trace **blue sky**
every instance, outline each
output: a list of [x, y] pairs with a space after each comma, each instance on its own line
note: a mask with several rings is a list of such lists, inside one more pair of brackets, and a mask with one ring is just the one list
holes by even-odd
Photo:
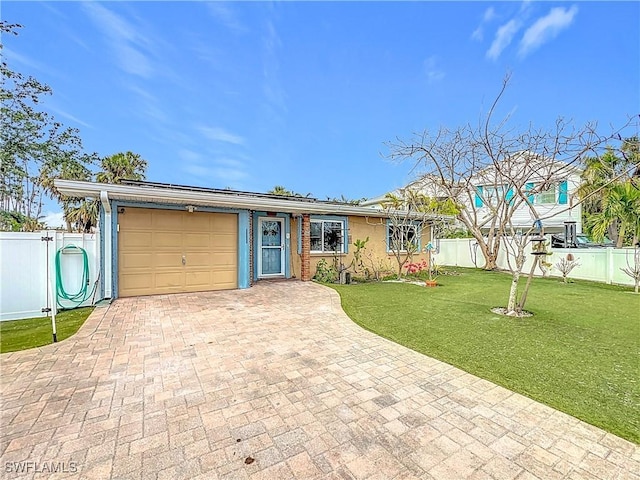
[[[43, 106], [65, 124], [79, 128], [86, 150], [103, 155], [129, 150], [139, 153], [150, 163], [147, 178], [153, 181], [264, 192], [277, 184], [321, 199], [343, 195], [350, 198], [373, 197], [410, 181], [411, 165], [389, 163], [385, 142], [423, 130], [474, 122], [493, 100], [507, 71], [512, 73], [512, 82], [501, 105], [501, 113], [513, 112], [512, 127], [549, 126], [561, 115], [580, 124], [590, 121], [618, 126], [640, 111], [640, 2], [286, 2], [282, 3], [216, 2], [2, 2], [2, 19], [25, 26], [17, 37], [4, 36], [5, 54], [10, 66], [52, 86], [54, 93]], [[49, 203], [47, 212], [58, 210]]]

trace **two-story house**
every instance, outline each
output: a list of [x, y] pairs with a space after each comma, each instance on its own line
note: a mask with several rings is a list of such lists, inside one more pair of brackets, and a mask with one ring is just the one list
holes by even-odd
[[[429, 196], [441, 199], [451, 198], [465, 209], [467, 214], [484, 231], [491, 227], [493, 218], [497, 215], [504, 215], [499, 210], [514, 207], [510, 214], [510, 222], [515, 231], [525, 231], [531, 227], [537, 219], [541, 220], [546, 233], [563, 233], [566, 222], [575, 222], [577, 233], [582, 232], [582, 220], [581, 207], [576, 193], [580, 185], [581, 170], [570, 164], [538, 155], [524, 150], [512, 155], [499, 164], [491, 164], [479, 170], [472, 176], [451, 181], [447, 181], [437, 174], [424, 175], [408, 185], [391, 193], [401, 196], [404, 190], [417, 190]], [[362, 206], [379, 204], [385, 199], [384, 195], [365, 201]], [[513, 197], [519, 197], [519, 202]]]

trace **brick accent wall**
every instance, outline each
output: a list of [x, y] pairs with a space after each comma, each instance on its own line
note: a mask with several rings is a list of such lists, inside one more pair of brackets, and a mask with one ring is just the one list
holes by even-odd
[[312, 277], [310, 265], [310, 214], [302, 214], [301, 243], [301, 281], [310, 281]]

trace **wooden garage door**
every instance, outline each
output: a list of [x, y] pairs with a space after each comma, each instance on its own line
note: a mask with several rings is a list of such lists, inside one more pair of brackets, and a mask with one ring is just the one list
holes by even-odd
[[230, 289], [237, 288], [237, 244], [238, 218], [237, 214], [195, 212], [125, 207], [122, 213], [118, 214], [119, 233], [118, 238], [119, 263], [118, 292], [120, 297], [154, 294]]

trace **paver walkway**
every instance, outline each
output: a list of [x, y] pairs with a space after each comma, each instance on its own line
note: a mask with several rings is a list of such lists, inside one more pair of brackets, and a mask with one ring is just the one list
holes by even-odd
[[[0, 445], [3, 478], [191, 479], [244, 478], [427, 479], [640, 479], [640, 447], [479, 378], [375, 336], [352, 323], [341, 310], [338, 296], [333, 290], [310, 283], [293, 282], [261, 283], [248, 290], [120, 299], [108, 308], [97, 309], [75, 337], [50, 347], [2, 355], [2, 438]], [[63, 466], [67, 472], [51, 475], [32, 471]], [[30, 473], [19, 475], [10, 470], [30, 467]]]

